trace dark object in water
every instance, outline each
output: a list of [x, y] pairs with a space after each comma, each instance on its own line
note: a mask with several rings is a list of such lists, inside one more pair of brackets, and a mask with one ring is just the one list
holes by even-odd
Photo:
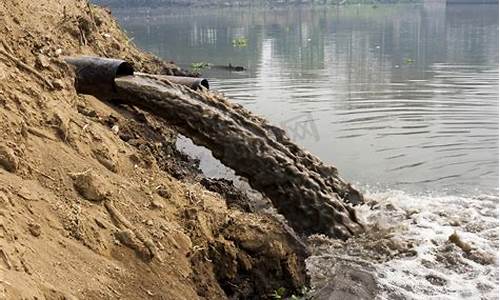
[[246, 71], [246, 68], [242, 66], [234, 66], [231, 64], [226, 65], [228, 66], [224, 65], [215, 65], [210, 68], [219, 69], [221, 69], [230, 71], [234, 71], [239, 72]]
[[191, 77], [177, 76], [159, 75], [155, 75], [144, 73], [135, 73], [136, 76], [146, 77], [149, 78], [161, 80], [167, 80], [174, 83], [183, 85], [189, 87], [194, 90], [197, 90], [203, 88], [209, 89], [209, 85], [208, 80], [207, 80], [203, 78]]
[[115, 78], [128, 75], [134, 75], [151, 78], [167, 80], [174, 83], [183, 85], [195, 90], [197, 90], [203, 87], [209, 90], [209, 85], [208, 80], [202, 78], [178, 76], [156, 75], [152, 75], [144, 73], [135, 73], [132, 65], [123, 60], [97, 57], [87, 56], [80, 56], [78, 57], [67, 57], [63, 59], [75, 68], [76, 75], [75, 84], [76, 90], [80, 93], [93, 95], [97, 97], [108, 99], [116, 93]]
[[[250, 185], [270, 198], [279, 213], [283, 214], [291, 226], [298, 232], [306, 234], [322, 233], [332, 237], [346, 239], [365, 230], [358, 220], [354, 209], [345, 203], [358, 204], [364, 202], [362, 194], [339, 176], [336, 168], [324, 164], [316, 157], [305, 151], [290, 141], [284, 130], [273, 126], [243, 108], [228, 101], [220, 95], [203, 90], [197, 91], [173, 83], [162, 76], [143, 74], [138, 76], [118, 76], [110, 83], [109, 77], [104, 81], [112, 84], [107, 89], [115, 92], [111, 98], [119, 103], [133, 105], [162, 118], [177, 128], [180, 133], [190, 138], [198, 145], [204, 146], [211, 150], [213, 155], [225, 165], [233, 169], [237, 175], [247, 178]], [[101, 97], [101, 93], [95, 89], [88, 89], [94, 96]], [[95, 74], [95, 72], [77, 72], [78, 77], [82, 74]], [[93, 79], [80, 79], [87, 83]]]

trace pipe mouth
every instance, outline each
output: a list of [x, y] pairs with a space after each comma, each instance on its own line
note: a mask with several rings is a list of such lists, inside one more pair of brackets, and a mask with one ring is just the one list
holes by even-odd
[[129, 63], [125, 61], [123, 61], [117, 67], [115, 76], [118, 77], [125, 76], [134, 75], [134, 70], [133, 66]]
[[207, 79], [203, 79], [200, 81], [200, 85], [206, 88], [207, 89], [209, 89], [209, 83]]
[[132, 65], [124, 60], [89, 56], [80, 56], [78, 57], [66, 57], [65, 61], [74, 67], [76, 75], [75, 82], [75, 87], [78, 93], [93, 95], [99, 98], [109, 98], [114, 96], [116, 92], [115, 78], [125, 76], [129, 76], [134, 74], [134, 69]]

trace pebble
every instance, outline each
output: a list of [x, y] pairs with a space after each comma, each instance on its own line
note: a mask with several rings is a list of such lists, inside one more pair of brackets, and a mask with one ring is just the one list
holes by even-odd
[[156, 200], [152, 200], [151, 203], [151, 207], [156, 209], [160, 209], [164, 208], [164, 205], [160, 202]]
[[118, 134], [119, 130], [119, 126], [118, 125], [114, 125], [111, 129], [113, 133]]
[[103, 178], [99, 175], [97, 175], [90, 171], [85, 172], [81, 173], [69, 174], [74, 181], [75, 188], [81, 196], [91, 201], [101, 201], [111, 194], [108, 182]]
[[12, 149], [6, 145], [0, 145], [0, 166], [1, 166], [7, 171], [14, 173], [17, 171], [18, 167], [18, 160], [13, 149]]
[[30, 223], [29, 225], [28, 223], [28, 229], [31, 234], [36, 237], [39, 237], [41, 234], [41, 226], [38, 224], [34, 223]]
[[39, 67], [44, 68], [48, 68], [50, 64], [49, 58], [42, 54], [39, 54], [36, 59], [36, 63]]
[[53, 81], [52, 80], [52, 84], [56, 90], [63, 90], [65, 87], [64, 82], [62, 80], [58, 79], [57, 79]]

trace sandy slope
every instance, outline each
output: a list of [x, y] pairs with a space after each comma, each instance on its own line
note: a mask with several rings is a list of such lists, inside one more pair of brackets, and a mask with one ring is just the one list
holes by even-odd
[[205, 190], [198, 182], [191, 163], [174, 148], [175, 132], [162, 122], [138, 110], [108, 106], [92, 97], [78, 96], [73, 89], [72, 72], [60, 59], [65, 55], [90, 54], [124, 58], [133, 62], [138, 70], [156, 73], [181, 73], [174, 65], [165, 63], [134, 48], [106, 11], [75, 0], [8, 0], [0, 2], [0, 209], [0, 299], [148, 299], [183, 299], [264, 296], [282, 286], [291, 292], [305, 283], [303, 250], [278, 221], [269, 216], [255, 215], [228, 208], [220, 195]]

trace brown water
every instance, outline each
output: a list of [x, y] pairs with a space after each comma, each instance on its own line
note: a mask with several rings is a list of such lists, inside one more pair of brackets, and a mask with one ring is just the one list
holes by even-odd
[[[230, 72], [213, 68], [202, 73], [209, 78], [212, 88], [223, 92], [232, 99], [286, 129], [294, 140], [327, 162], [334, 163], [345, 177], [368, 189], [388, 188], [416, 192], [434, 192], [454, 194], [498, 193], [498, 5], [448, 6], [434, 4], [420, 5], [354, 6], [338, 8], [294, 8], [267, 10], [262, 8], [189, 10], [185, 9], [142, 9], [113, 11], [140, 46], [188, 68], [191, 62], [206, 62], [218, 65], [241, 65], [249, 69], [245, 72]], [[241, 37], [246, 39], [247, 47], [234, 47], [233, 40]]]

